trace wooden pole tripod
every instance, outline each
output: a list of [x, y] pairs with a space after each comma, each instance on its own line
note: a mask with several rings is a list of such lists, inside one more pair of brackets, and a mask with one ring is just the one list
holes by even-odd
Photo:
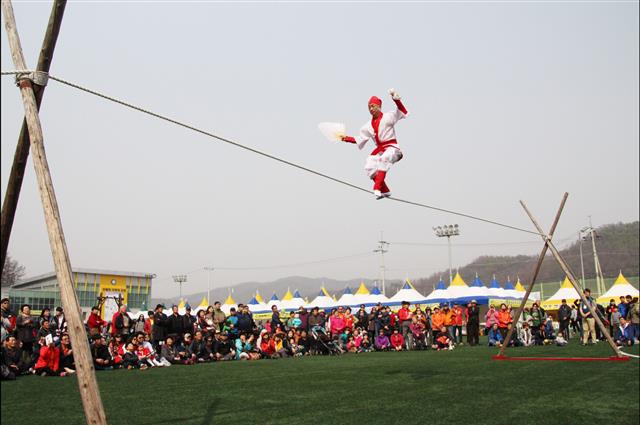
[[[107, 421], [98, 386], [89, 345], [73, 283], [71, 266], [58, 207], [44, 147], [42, 129], [38, 113], [38, 106], [31, 79], [22, 77], [18, 81], [23, 101], [32, 155], [47, 226], [48, 235], [60, 290], [62, 304], [67, 318], [69, 334], [74, 350], [74, 359], [76, 366], [79, 389], [87, 424], [106, 425]], [[2, 6], [9, 43], [14, 64], [18, 70], [27, 70], [15, 21], [11, 0], [2, 0]]]

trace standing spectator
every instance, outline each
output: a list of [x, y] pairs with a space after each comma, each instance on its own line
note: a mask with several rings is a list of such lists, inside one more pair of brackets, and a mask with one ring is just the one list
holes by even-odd
[[63, 333], [67, 333], [67, 323], [62, 307], [57, 307], [55, 316], [52, 319], [52, 330], [55, 336], [60, 337]]
[[102, 329], [107, 323], [101, 318], [98, 307], [94, 306], [91, 310], [90, 316], [87, 320], [87, 328], [88, 326], [90, 336], [95, 338], [101, 334]]
[[235, 340], [239, 334], [237, 326], [238, 324], [238, 318], [236, 309], [233, 306], [230, 310], [230, 313], [226, 320], [226, 326], [228, 330], [229, 335], [232, 340]]
[[582, 340], [582, 324], [581, 317], [578, 310], [577, 305], [578, 304], [575, 304], [571, 306], [571, 315], [570, 326], [574, 333], [578, 334], [580, 340], [581, 338]]
[[1, 337], [3, 342], [8, 335], [12, 335], [15, 332], [17, 316], [10, 310], [10, 302], [9, 298], [3, 298], [0, 302], [1, 320], [2, 318], [1, 329]]
[[452, 338], [454, 343], [463, 345], [462, 338], [462, 329], [464, 322], [464, 312], [461, 306], [456, 302], [454, 302], [453, 310], [452, 311], [455, 315], [453, 327], [453, 333], [454, 337]]
[[532, 329], [537, 330], [535, 329], [540, 329], [540, 327], [544, 325], [545, 318], [544, 315], [543, 311], [540, 309], [538, 304], [534, 302], [531, 309], [531, 313]]
[[222, 331], [226, 320], [226, 316], [225, 314], [221, 309], [221, 305], [220, 301], [216, 301], [214, 304], [213, 313], [213, 317], [214, 325], [217, 326], [219, 331]]
[[606, 318], [609, 324], [609, 332], [612, 337], [614, 336], [616, 330], [615, 329], [612, 322], [612, 315], [613, 311], [617, 309], [617, 306], [615, 302], [615, 299], [610, 299], [610, 301], [605, 310]]
[[595, 306], [593, 300], [590, 295], [591, 293], [590, 289], [586, 288], [583, 292], [584, 295], [587, 300], [588, 304], [581, 302], [580, 305], [580, 315], [583, 320], [583, 336], [582, 345], [586, 345], [589, 340], [590, 335], [591, 337], [591, 344], [597, 343], [597, 339], [595, 329], [595, 319], [591, 312], [590, 307], [595, 309]]
[[168, 317], [167, 324], [167, 335], [173, 337], [174, 341], [181, 342], [184, 334], [183, 320], [179, 313], [177, 305], [172, 305], [172, 314]]
[[241, 335], [243, 334], [248, 336], [252, 334], [255, 324], [251, 313], [248, 305], [244, 305], [241, 311], [238, 312], [237, 317], [237, 326], [239, 334]]
[[619, 296], [620, 302], [617, 306], [617, 308], [619, 312], [621, 317], [625, 318], [627, 317], [628, 307], [625, 296]]
[[281, 321], [280, 314], [276, 305], [272, 305], [271, 310], [272, 310], [271, 325], [271, 329], [273, 333], [275, 333], [279, 330], [284, 332], [284, 323]]
[[49, 323], [52, 319], [51, 316], [51, 312], [49, 308], [47, 307], [45, 307], [41, 312], [38, 326], [42, 327], [42, 323], [45, 321], [49, 321]]
[[500, 311], [498, 313], [498, 325], [499, 331], [502, 335], [503, 342], [505, 340], [508, 329], [509, 324], [512, 323], [512, 319], [510, 313], [507, 308], [506, 304], [502, 303], [500, 307]]
[[112, 335], [121, 335], [123, 338], [123, 340], [127, 340], [130, 330], [132, 324], [129, 316], [127, 312], [127, 306], [123, 303], [119, 308], [117, 312], [112, 316], [112, 320], [111, 324], [112, 328]]
[[344, 314], [345, 328], [351, 332], [353, 332], [354, 328], [355, 320], [355, 316], [353, 316], [352, 311], [350, 307], [347, 307]]
[[467, 340], [469, 345], [474, 346], [479, 344], [479, 310], [476, 300], [471, 300], [469, 305], [466, 310], [467, 332]]
[[435, 335], [439, 332], [442, 327], [445, 327], [445, 318], [443, 313], [439, 307], [434, 307], [433, 313], [431, 317], [432, 330], [433, 332], [432, 338], [435, 342]]
[[409, 340], [411, 334], [410, 330], [410, 326], [412, 319], [413, 313], [409, 310], [410, 303], [406, 301], [402, 301], [402, 306], [398, 312], [398, 318], [400, 323], [401, 335], [403, 340], [403, 344], [405, 341], [407, 345], [407, 350], [411, 341]]
[[331, 334], [332, 338], [338, 335], [342, 334], [346, 327], [346, 324], [344, 318], [343, 308], [341, 305], [330, 317], [329, 321], [331, 330]]
[[611, 337], [615, 340], [618, 336], [618, 334], [620, 331], [621, 320], [620, 319], [624, 317], [619, 312], [617, 307], [613, 307], [612, 312], [611, 310], [610, 321], [611, 329], [610, 333]]
[[302, 306], [301, 305], [298, 312], [300, 320], [301, 320], [300, 329], [306, 331], [309, 329], [308, 322], [309, 314], [306, 308]]
[[145, 324], [145, 319], [143, 314], [140, 314], [137, 320], [135, 320], [132, 330], [134, 334], [142, 333], [144, 332]]
[[630, 322], [632, 329], [634, 341], [637, 344], [640, 337], [640, 328], [639, 307], [638, 298], [634, 298], [630, 295], [626, 295], [626, 300], [628, 304], [628, 311], [627, 315], [626, 320]]
[[36, 341], [38, 341], [42, 338], [44, 338], [48, 335], [53, 335], [51, 328], [51, 322], [45, 321], [43, 321], [41, 327], [38, 331], [36, 335]]
[[571, 307], [567, 304], [566, 299], [561, 299], [561, 305], [558, 311], [559, 329], [558, 333], [563, 335], [564, 339], [569, 340], [569, 326], [571, 318]]
[[324, 322], [323, 324], [322, 318], [319, 314], [319, 309], [318, 307], [314, 307], [311, 311], [311, 315], [309, 316], [308, 321], [309, 330], [312, 331], [316, 328], [320, 328], [324, 327]]
[[163, 313], [164, 305], [158, 304], [155, 309], [153, 316], [152, 335], [152, 342], [156, 350], [159, 351], [160, 347], [165, 340], [166, 336], [167, 325], [168, 319], [165, 313]]
[[490, 305], [489, 309], [485, 315], [485, 334], [487, 334], [488, 336], [489, 331], [495, 323], [497, 326], [499, 323], [499, 318], [497, 310], [496, 310], [494, 305]]
[[21, 310], [16, 320], [16, 334], [17, 338], [22, 344], [22, 349], [25, 354], [32, 356], [36, 332], [34, 321], [30, 314], [30, 304], [25, 304], [21, 306]]
[[357, 322], [357, 326], [361, 327], [366, 330], [368, 329], [369, 321], [369, 315], [366, 311], [365, 305], [361, 304], [359, 309], [356, 313], [355, 317]]
[[183, 322], [182, 327], [183, 325], [183, 332], [188, 332], [194, 334], [197, 320], [196, 321], [196, 317], [191, 314], [192, 308], [188, 303], [185, 308], [185, 313], [182, 317]]

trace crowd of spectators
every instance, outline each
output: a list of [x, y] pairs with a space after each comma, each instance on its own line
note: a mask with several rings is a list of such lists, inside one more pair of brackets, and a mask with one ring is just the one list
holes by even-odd
[[[514, 324], [514, 310], [503, 303], [497, 308], [492, 304], [482, 318], [477, 304], [474, 299], [466, 305], [455, 304], [423, 309], [404, 301], [397, 313], [381, 303], [367, 310], [363, 304], [354, 314], [349, 307], [337, 307], [328, 312], [316, 307], [309, 311], [303, 307], [284, 318], [274, 305], [270, 320], [256, 322], [248, 305], [241, 304], [225, 315], [219, 302], [193, 315], [189, 306], [182, 315], [174, 304], [170, 316], [164, 313], [164, 305], [158, 304], [155, 310], [131, 319], [124, 304], [108, 321], [102, 320], [98, 306], [93, 308], [85, 323], [95, 370], [156, 368], [216, 361], [253, 360], [324, 354], [358, 353], [371, 351], [448, 350], [463, 344], [463, 328], [468, 346], [478, 345], [480, 334], [487, 335], [488, 346], [523, 346], [552, 344], [565, 345], [573, 334], [584, 344], [593, 344], [602, 338], [588, 307], [578, 302], [569, 306], [564, 299], [557, 315], [559, 326], [556, 331], [551, 317], [536, 303], [525, 309], [518, 321]], [[31, 373], [46, 376], [64, 376], [75, 374], [75, 365], [63, 309], [57, 306], [54, 314], [46, 307], [38, 317], [32, 317], [29, 304], [22, 305], [17, 315], [10, 310], [9, 299], [2, 301], [2, 379], [14, 379], [18, 375]], [[585, 294], [605, 323], [618, 345], [632, 345], [638, 342], [638, 300], [630, 296], [622, 297], [618, 305], [614, 301], [605, 309], [596, 305], [587, 289]], [[505, 343], [509, 328], [516, 326], [509, 342]]]

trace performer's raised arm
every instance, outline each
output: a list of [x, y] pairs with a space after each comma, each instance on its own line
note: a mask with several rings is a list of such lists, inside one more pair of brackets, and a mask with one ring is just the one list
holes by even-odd
[[391, 96], [398, 109], [405, 115], [409, 114], [406, 108], [403, 104], [400, 95], [393, 89], [389, 89], [389, 93]]
[[341, 136], [341, 139], [343, 142], [352, 143], [354, 144], [357, 143], [354, 137], [348, 136]]

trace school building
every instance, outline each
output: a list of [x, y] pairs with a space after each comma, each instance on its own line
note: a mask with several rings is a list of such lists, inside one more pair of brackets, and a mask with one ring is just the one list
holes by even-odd
[[[120, 298], [132, 312], [138, 310], [146, 312], [150, 307], [152, 280], [157, 275], [150, 273], [130, 272], [120, 271], [76, 268], [72, 273], [75, 290], [84, 317], [88, 316], [92, 307], [100, 304], [99, 297], [104, 297], [101, 310], [103, 317], [110, 321], [112, 312], [117, 308], [116, 299]], [[32, 309], [32, 314], [39, 314], [43, 308], [47, 307], [53, 311], [57, 306], [61, 306], [60, 291], [55, 271], [45, 274], [25, 279], [9, 288], [9, 297], [13, 309], [17, 311], [22, 304], [30, 304]]]

